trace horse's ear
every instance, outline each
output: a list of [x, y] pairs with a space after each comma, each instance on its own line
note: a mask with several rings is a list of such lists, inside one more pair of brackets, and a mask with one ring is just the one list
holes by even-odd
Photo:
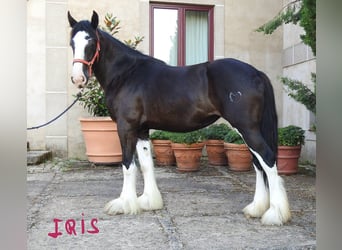
[[98, 15], [94, 10], [93, 13], [91, 20], [91, 24], [94, 29], [97, 29], [98, 23], [99, 22]]
[[74, 26], [77, 22], [71, 15], [69, 10], [68, 12], [68, 20], [71, 28], [75, 27]]

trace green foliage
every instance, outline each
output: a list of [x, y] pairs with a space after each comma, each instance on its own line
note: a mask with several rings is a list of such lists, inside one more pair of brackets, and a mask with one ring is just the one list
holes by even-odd
[[300, 17], [299, 12], [297, 9], [298, 7], [294, 4], [292, 5], [288, 5], [285, 9], [284, 11], [279, 12], [277, 16], [276, 16], [271, 20], [256, 29], [257, 32], [262, 32], [265, 34], [271, 34], [280, 26], [284, 23], [287, 24], [287, 23], [291, 23], [295, 24], [299, 21]]
[[172, 134], [171, 132], [159, 130], [156, 130], [152, 132], [149, 137], [152, 140], [170, 140], [170, 138]]
[[221, 123], [219, 124], [213, 124], [204, 129], [204, 133], [205, 133], [207, 139], [222, 140], [224, 140], [224, 138], [229, 131], [231, 130], [229, 126], [227, 124]]
[[311, 47], [311, 48], [315, 56], [316, 54], [316, 0], [302, 0], [303, 4], [300, 13], [301, 17], [300, 18], [300, 26], [304, 27], [305, 33], [305, 34], [300, 36], [300, 37], [304, 43]]
[[[304, 44], [307, 44], [311, 49], [315, 56], [316, 52], [316, 0], [294, 0], [289, 3], [272, 19], [260, 27], [255, 31], [262, 32], [265, 34], [272, 34], [277, 28], [283, 24], [290, 23], [297, 24], [299, 21], [299, 25], [304, 28], [305, 34], [300, 36]], [[289, 96], [295, 100], [305, 105], [307, 109], [311, 111], [316, 115], [316, 75], [312, 72], [312, 80], [314, 83], [314, 90], [312, 91], [305, 85], [299, 81], [290, 79], [286, 77], [282, 77], [281, 80], [285, 86]]]
[[117, 17], [113, 16], [113, 14], [109, 13], [107, 13], [104, 20], [105, 26], [101, 27], [103, 30], [107, 32], [113, 36], [118, 33], [121, 28], [119, 25], [120, 24], [120, 20], [117, 20]]
[[293, 146], [304, 145], [305, 135], [304, 136], [305, 131], [299, 127], [292, 125], [289, 126], [281, 128], [278, 128], [278, 145], [283, 146]]
[[94, 116], [109, 116], [109, 112], [107, 108], [105, 103], [105, 99], [103, 90], [100, 85], [97, 81], [95, 77], [91, 77], [83, 91], [82, 95], [79, 100], [80, 105], [82, 105], [88, 112]]
[[[114, 36], [120, 31], [121, 27], [118, 25], [120, 25], [120, 21], [119, 19], [118, 21], [116, 16], [113, 16], [113, 14], [107, 13], [104, 20], [105, 26], [100, 28], [102, 28], [105, 31]], [[139, 44], [143, 41], [144, 37], [136, 36], [135, 35], [134, 39], [124, 40], [124, 43], [134, 49], [136, 49]]]
[[134, 40], [128, 39], [130, 40], [124, 40], [124, 43], [134, 49], [136, 49], [139, 44], [143, 41], [144, 37], [145, 36], [139, 37], [141, 36], [136, 36], [135, 35]]
[[234, 130], [230, 130], [226, 136], [224, 138], [224, 142], [238, 144], [243, 144], [245, 143], [243, 139], [238, 132]]
[[196, 130], [191, 132], [181, 133], [175, 133], [177, 132], [171, 133], [170, 140], [174, 143], [182, 143], [187, 144], [189, 145], [195, 143], [202, 142], [207, 139], [206, 138], [205, 134], [202, 129], [198, 130]]
[[[89, 80], [84, 90], [83, 90], [81, 98], [79, 99], [80, 105], [82, 105], [91, 115], [96, 116], [109, 116], [109, 112], [106, 106], [105, 101], [104, 92], [95, 76], [92, 76]], [[105, 16], [104, 21], [105, 26], [101, 27], [101, 29], [107, 32], [113, 36], [117, 34], [121, 28], [119, 25], [121, 21], [111, 14], [107, 13]], [[126, 45], [130, 46], [134, 49], [143, 41], [144, 37], [135, 36], [134, 40], [130, 40], [124, 41]]]
[[294, 0], [288, 4], [272, 19], [255, 30], [258, 32], [262, 32], [265, 34], [271, 34], [279, 27], [283, 24], [291, 23], [296, 24], [299, 22], [299, 25], [304, 28], [305, 34], [300, 36], [303, 42], [312, 48], [312, 52], [316, 55], [316, 0]]
[[315, 114], [316, 114], [316, 74], [312, 72], [311, 76], [314, 84], [314, 92], [301, 82], [296, 80], [290, 79], [286, 77], [281, 77], [281, 82], [287, 87], [286, 90], [288, 92], [288, 96], [292, 97], [295, 100], [303, 104], [307, 109]]

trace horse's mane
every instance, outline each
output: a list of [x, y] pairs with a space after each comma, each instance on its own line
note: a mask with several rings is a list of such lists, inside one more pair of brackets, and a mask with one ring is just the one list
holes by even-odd
[[98, 29], [101, 33], [104, 36], [113, 43], [115, 44], [115, 46], [120, 48], [120, 51], [124, 52], [124, 54], [129, 55], [138, 59], [149, 59], [159, 63], [165, 64], [166, 63], [162, 61], [153, 57], [144, 54], [138, 50], [134, 49], [128, 45], [125, 44], [111, 35], [109, 33], [98, 28]]

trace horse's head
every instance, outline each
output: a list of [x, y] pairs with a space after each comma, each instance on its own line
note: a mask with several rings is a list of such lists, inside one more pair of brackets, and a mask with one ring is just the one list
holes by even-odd
[[72, 48], [73, 52], [73, 66], [71, 78], [72, 82], [79, 88], [83, 88], [87, 83], [89, 78], [92, 74], [93, 68], [93, 64], [98, 60], [99, 56], [100, 45], [97, 28], [98, 24], [98, 14], [94, 11], [90, 22], [88, 21], [83, 21], [77, 22], [71, 15], [68, 11], [68, 17], [69, 23], [72, 29], [71, 34], [70, 44]]

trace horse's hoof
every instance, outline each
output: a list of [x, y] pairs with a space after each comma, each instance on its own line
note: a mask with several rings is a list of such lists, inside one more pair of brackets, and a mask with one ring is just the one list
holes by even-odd
[[104, 208], [104, 212], [109, 215], [121, 214], [124, 213], [123, 208], [123, 203], [120, 198], [113, 200], [107, 203]]
[[290, 221], [291, 217], [291, 214], [289, 210], [283, 211], [281, 211], [273, 206], [271, 206], [265, 213], [262, 217], [261, 220], [262, 224], [267, 225], [275, 225], [280, 226], [289, 221]]
[[109, 215], [122, 214], [137, 214], [140, 212], [140, 208], [137, 202], [138, 201], [131, 201], [125, 200], [120, 197], [120, 198], [115, 199], [107, 203], [104, 208], [104, 212]]
[[267, 204], [260, 204], [262, 203], [257, 204], [257, 203], [253, 201], [253, 202], [246, 206], [243, 210], [244, 213], [247, 218], [251, 218], [250, 217], [254, 218], [258, 218], [262, 217], [262, 216], [268, 208], [269, 205]]
[[145, 193], [138, 198], [138, 203], [140, 208], [144, 210], [158, 210], [163, 208], [163, 201], [161, 196], [159, 192], [158, 192], [153, 195], [149, 195], [145, 194]]

